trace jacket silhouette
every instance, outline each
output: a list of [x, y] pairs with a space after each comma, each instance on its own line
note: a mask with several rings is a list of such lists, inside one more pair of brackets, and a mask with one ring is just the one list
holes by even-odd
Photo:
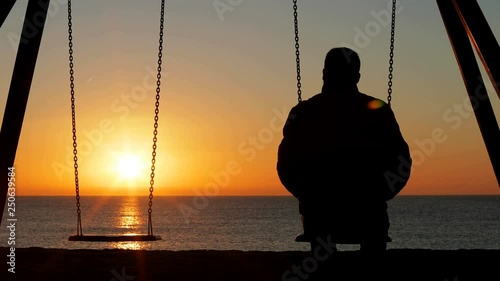
[[283, 130], [283, 137], [278, 150], [277, 172], [284, 187], [299, 200], [299, 211], [303, 218], [305, 234], [311, 237], [331, 235], [336, 243], [360, 244], [379, 243], [384, 245], [388, 240], [389, 219], [387, 212], [387, 201], [395, 197], [406, 184], [410, 176], [411, 162], [409, 148], [402, 135], [398, 124], [391, 108], [383, 101], [360, 92], [356, 86], [360, 78], [360, 62], [356, 53], [346, 48], [334, 48], [327, 54], [323, 76], [324, 83], [322, 92], [307, 100], [301, 102], [291, 110]]

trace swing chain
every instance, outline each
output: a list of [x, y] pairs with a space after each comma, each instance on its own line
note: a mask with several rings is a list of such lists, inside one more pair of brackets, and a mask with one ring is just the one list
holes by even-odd
[[73, 151], [74, 169], [75, 183], [76, 195], [77, 217], [77, 235], [79, 236], [83, 235], [81, 216], [79, 187], [78, 168], [77, 146], [76, 125], [76, 115], [74, 81], [73, 45], [72, 38], [72, 17], [71, 0], [68, 0], [68, 28], [69, 50], [70, 82], [71, 105], [72, 115], [72, 129]]
[[388, 79], [389, 77], [388, 86], [388, 105], [391, 106], [392, 95], [393, 91], [392, 87], [393, 85], [393, 73], [394, 67], [393, 69], [394, 59], [394, 50], [395, 36], [396, 14], [396, 4], [397, 0], [393, 0], [392, 3], [392, 14], [391, 29], [390, 50], [389, 68], [389, 72]]
[[297, 88], [298, 100], [299, 104], [302, 100], [301, 79], [300, 57], [299, 40], [298, 13], [297, 0], [293, 0], [294, 20], [295, 45], [296, 62], [297, 80]]
[[154, 121], [153, 143], [152, 147], [153, 149], [152, 154], [151, 177], [150, 181], [148, 211], [148, 235], [153, 235], [152, 216], [153, 195], [154, 187], [155, 167], [156, 159], [157, 137], [158, 131], [159, 109], [160, 92], [162, 63], [163, 40], [164, 20], [165, 0], [161, 0], [161, 5], [160, 28], [159, 35], [158, 60], [156, 90], [155, 114]]

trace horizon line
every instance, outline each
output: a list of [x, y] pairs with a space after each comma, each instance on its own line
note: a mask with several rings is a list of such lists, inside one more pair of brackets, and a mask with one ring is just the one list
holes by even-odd
[[[500, 192], [499, 194], [406, 194], [398, 195], [392, 199], [399, 197], [443, 197], [450, 196], [448, 197], [457, 196], [463, 196], [461, 197], [470, 196], [500, 196]], [[211, 198], [222, 197], [289, 197], [296, 198], [292, 195], [218, 195], [216, 196], [210, 196]], [[79, 197], [148, 197], [148, 195], [132, 195], [117, 194], [113, 195], [82, 195]], [[16, 197], [73, 197], [76, 195], [67, 195], [58, 194], [54, 195], [16, 195]], [[154, 197], [197, 197], [200, 195], [154, 195]]]

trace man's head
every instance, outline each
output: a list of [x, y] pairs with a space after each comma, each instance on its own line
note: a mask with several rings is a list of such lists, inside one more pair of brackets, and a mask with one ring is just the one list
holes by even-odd
[[323, 72], [323, 80], [325, 84], [332, 88], [348, 88], [357, 85], [360, 79], [360, 60], [358, 54], [354, 51], [348, 48], [343, 47], [341, 48], [332, 48], [327, 54], [325, 60]]

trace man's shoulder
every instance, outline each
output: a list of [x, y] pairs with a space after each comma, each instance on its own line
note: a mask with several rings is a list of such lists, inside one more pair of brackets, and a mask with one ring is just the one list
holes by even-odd
[[315, 107], [320, 104], [324, 101], [325, 95], [320, 93], [301, 101], [296, 105], [292, 108], [292, 111], [299, 111], [310, 110], [310, 109]]
[[348, 95], [340, 96], [336, 96], [328, 94], [323, 93], [319, 93], [307, 99], [300, 102], [295, 106], [293, 107], [292, 111], [297, 112], [301, 112], [313, 110], [313, 111], [326, 106], [328, 107], [332, 102], [336, 103], [341, 102], [347, 102], [350, 100], [354, 102], [357, 106], [361, 106], [369, 109], [374, 110], [382, 109], [390, 111], [390, 106], [384, 101], [380, 99], [370, 95], [360, 92], [355, 93], [349, 93]]
[[332, 98], [332, 96], [324, 93], [318, 93], [307, 99], [299, 103], [298, 106], [304, 107], [313, 107], [321, 105], [324, 105], [328, 100]]
[[384, 103], [382, 104], [386, 104], [386, 102], [380, 99], [370, 95], [360, 92], [358, 94], [361, 98], [366, 100], [369, 101], [378, 101]]
[[379, 109], [386, 110], [390, 110], [390, 107], [385, 101], [370, 95], [368, 95], [364, 93], [359, 92], [358, 94], [358, 98], [365, 104], [366, 104], [367, 108], [371, 110], [381, 110]]

